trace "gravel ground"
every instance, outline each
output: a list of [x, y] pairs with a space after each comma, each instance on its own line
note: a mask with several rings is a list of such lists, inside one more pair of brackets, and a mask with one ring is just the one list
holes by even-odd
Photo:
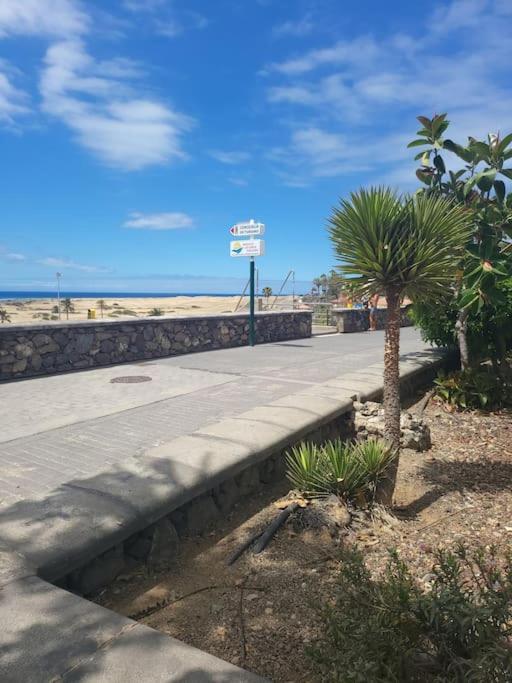
[[266, 550], [258, 556], [248, 551], [231, 567], [226, 566], [226, 559], [251, 531], [269, 522], [278, 512], [274, 501], [287, 492], [286, 484], [276, 485], [240, 505], [223, 525], [204, 537], [187, 540], [176, 566], [164, 574], [148, 578], [142, 570], [122, 577], [95, 599], [102, 604], [125, 614], [133, 615], [163, 599], [175, 602], [140, 620], [148, 625], [279, 683], [304, 683], [318, 680], [304, 647], [314, 641], [318, 633], [317, 606], [328, 600], [338, 572], [337, 549], [340, 543], [352, 543], [365, 550], [369, 567], [378, 574], [386, 564], [388, 548], [396, 547], [402, 558], [409, 562], [419, 581], [428, 585], [433, 549], [463, 541], [470, 545], [498, 545], [504, 550], [511, 547], [512, 538], [512, 417], [510, 413], [488, 414], [467, 413], [451, 414], [431, 401], [424, 415], [431, 427], [433, 446], [427, 454], [403, 450], [399, 469], [394, 516], [378, 512], [371, 518], [364, 512], [355, 513], [350, 528], [334, 535], [326, 529], [304, 529], [298, 518], [290, 519]]

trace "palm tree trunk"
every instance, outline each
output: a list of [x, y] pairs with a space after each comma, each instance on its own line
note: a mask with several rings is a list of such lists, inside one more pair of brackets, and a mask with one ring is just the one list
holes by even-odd
[[467, 339], [467, 321], [469, 312], [468, 309], [461, 309], [458, 314], [456, 325], [455, 325], [457, 340], [460, 354], [461, 370], [465, 370], [469, 368], [469, 353]]
[[387, 312], [387, 318], [385, 332], [384, 370], [384, 383], [383, 400], [385, 424], [384, 429], [384, 437], [391, 448], [397, 452], [397, 456], [390, 465], [377, 493], [377, 500], [385, 505], [391, 506], [395, 487], [398, 467], [398, 453], [400, 446], [400, 438], [401, 434], [400, 423], [401, 410], [400, 399], [400, 388], [399, 361], [401, 312], [400, 307], [400, 295], [396, 289], [391, 287], [386, 290]]

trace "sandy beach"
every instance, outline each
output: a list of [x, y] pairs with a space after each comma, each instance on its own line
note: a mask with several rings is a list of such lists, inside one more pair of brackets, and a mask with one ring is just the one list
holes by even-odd
[[[103, 308], [98, 299], [86, 298], [75, 298], [71, 300], [73, 310], [66, 313], [61, 301], [61, 321], [72, 321], [87, 320], [89, 308], [95, 310], [96, 319], [130, 319], [147, 317], [151, 315], [178, 316], [215, 315], [234, 312], [237, 305], [239, 311], [247, 311], [249, 298], [245, 297], [239, 304], [240, 296], [176, 296], [165, 298], [113, 298], [103, 299]], [[56, 297], [47, 299], [7, 300], [0, 301], [0, 308], [6, 311], [10, 319], [6, 324], [37, 324], [49, 322], [59, 323]], [[292, 308], [292, 297], [278, 297], [275, 305], [275, 309]], [[267, 300], [261, 299], [263, 309], [267, 308]], [[271, 297], [268, 303], [273, 304], [275, 297]]]

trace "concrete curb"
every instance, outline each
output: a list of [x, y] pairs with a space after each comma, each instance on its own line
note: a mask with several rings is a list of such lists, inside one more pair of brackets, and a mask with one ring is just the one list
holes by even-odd
[[[121, 542], [191, 500], [350, 411], [354, 399], [365, 400], [382, 395], [382, 363], [377, 363], [360, 372], [350, 373], [277, 400], [151, 449], [144, 456], [85, 480], [71, 482], [60, 487], [44, 498], [17, 503], [1, 513], [0, 552], [0, 616], [6, 627], [2, 636], [8, 646], [0, 667], [1, 681], [39, 680], [92, 681], [138, 680], [194, 682], [256, 682], [262, 679], [81, 599], [43, 581], [54, 581]], [[405, 357], [401, 364], [401, 378], [405, 391], [451, 360], [444, 352], [432, 351]], [[22, 642], [31, 642], [25, 653], [19, 649]]]

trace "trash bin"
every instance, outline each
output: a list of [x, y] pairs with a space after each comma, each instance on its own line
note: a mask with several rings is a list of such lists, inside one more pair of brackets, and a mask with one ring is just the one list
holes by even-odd
[[88, 309], [87, 314], [87, 318], [90, 319], [96, 319], [96, 310], [94, 309]]

